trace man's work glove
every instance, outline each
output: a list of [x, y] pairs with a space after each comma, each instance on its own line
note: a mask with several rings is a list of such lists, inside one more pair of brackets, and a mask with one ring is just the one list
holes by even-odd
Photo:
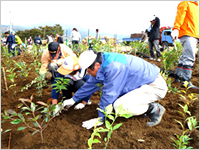
[[74, 108], [75, 110], [80, 109], [82, 109], [86, 106], [82, 103], [77, 104]]
[[172, 38], [174, 39], [178, 39], [179, 31], [180, 30], [174, 29], [171, 34]]
[[53, 112], [53, 116], [59, 116], [61, 112], [62, 108], [62, 104], [60, 103], [61, 104], [56, 104], [54, 109]]
[[101, 118], [93, 118], [95, 119], [91, 119], [87, 121], [82, 122], [82, 127], [87, 128], [85, 129], [90, 129], [95, 126], [99, 126], [103, 124], [103, 121], [102, 123]]
[[52, 73], [48, 72], [47, 72], [45, 76], [45, 79], [50, 80], [52, 77]]
[[71, 106], [75, 104], [75, 102], [72, 98], [70, 99], [64, 100], [64, 103], [63, 101], [62, 106], [63, 110], [67, 111]]

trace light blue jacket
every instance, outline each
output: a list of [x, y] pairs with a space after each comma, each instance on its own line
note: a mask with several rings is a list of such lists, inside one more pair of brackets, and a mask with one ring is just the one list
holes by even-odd
[[[103, 83], [102, 95], [100, 100], [99, 107], [100, 108], [105, 111], [105, 107], [109, 105], [109, 104], [113, 104], [118, 98], [119, 97], [131, 91], [140, 87], [145, 84], [149, 84], [153, 82], [157, 77], [159, 75], [160, 69], [156, 66], [140, 58], [135, 56], [115, 53], [102, 52], [102, 62], [101, 66], [98, 71], [96, 77], [90, 77], [90, 79], [77, 91], [73, 97], [73, 99], [77, 102], [83, 98], [89, 95], [90, 95], [100, 89], [101, 88], [96, 85], [98, 83]], [[102, 112], [98, 111], [99, 117], [105, 118], [104, 114]]]

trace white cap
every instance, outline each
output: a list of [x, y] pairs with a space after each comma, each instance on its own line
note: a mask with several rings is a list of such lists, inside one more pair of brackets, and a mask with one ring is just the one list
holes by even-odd
[[86, 70], [91, 64], [92, 66], [92, 64], [95, 60], [97, 56], [97, 54], [95, 54], [93, 50], [88, 50], [84, 51], [84, 52], [80, 54], [79, 61], [79, 65], [81, 66], [81, 70], [80, 77], [83, 78]]
[[150, 17], [150, 21], [156, 20], [155, 19], [155, 17], [157, 16], [153, 15]]

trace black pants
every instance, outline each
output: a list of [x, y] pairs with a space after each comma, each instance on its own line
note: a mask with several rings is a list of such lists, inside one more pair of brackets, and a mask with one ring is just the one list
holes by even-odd
[[70, 81], [69, 80], [67, 87], [66, 85], [67, 90], [62, 90], [63, 95], [63, 99], [68, 99], [72, 98], [72, 92], [76, 92], [83, 84], [84, 86], [85, 81], [83, 80], [73, 81], [71, 78]]

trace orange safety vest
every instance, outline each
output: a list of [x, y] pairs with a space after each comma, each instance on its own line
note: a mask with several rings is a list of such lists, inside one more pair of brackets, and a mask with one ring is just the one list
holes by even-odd
[[175, 19], [174, 26], [172, 30], [177, 29], [179, 30], [179, 38], [185, 35], [191, 36], [197, 38], [199, 38], [199, 2], [191, 1], [184, 1], [180, 2], [177, 8], [177, 14]]

